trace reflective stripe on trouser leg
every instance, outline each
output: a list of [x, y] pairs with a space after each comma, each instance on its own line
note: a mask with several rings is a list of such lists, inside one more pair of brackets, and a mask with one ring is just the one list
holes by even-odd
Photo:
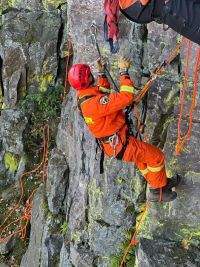
[[149, 172], [147, 168], [143, 170], [140, 170], [141, 174], [144, 176]]
[[147, 169], [147, 164], [140, 163], [138, 164], [137, 165], [137, 166], [142, 175], [146, 178], [146, 174], [150, 171]]
[[144, 177], [151, 186], [153, 188], [158, 188], [162, 187], [166, 185], [166, 175], [165, 166], [163, 163], [161, 166], [157, 167], [152, 167], [148, 166], [145, 164], [140, 163], [138, 166], [139, 170]]
[[164, 167], [164, 164], [161, 165], [157, 167], [155, 167], [147, 166], [147, 170], [153, 172], [157, 172], [161, 171]]
[[148, 167], [148, 169], [149, 171], [145, 178], [147, 179], [147, 180], [150, 184], [152, 188], [160, 188], [165, 186], [167, 182], [166, 176], [166, 172], [164, 164], [163, 165], [162, 167], [158, 167], [158, 169], [161, 169], [157, 171], [153, 170], [155, 171], [150, 171]]

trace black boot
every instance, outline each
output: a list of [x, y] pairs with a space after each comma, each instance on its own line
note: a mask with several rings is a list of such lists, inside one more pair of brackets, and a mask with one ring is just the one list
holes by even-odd
[[178, 186], [181, 180], [181, 176], [177, 174], [171, 178], [167, 178], [167, 183], [166, 188], [170, 190], [172, 188]]
[[166, 187], [155, 189], [150, 189], [150, 190], [147, 200], [151, 202], [161, 202], [159, 201], [168, 202], [172, 201], [177, 198], [177, 193], [173, 191], [170, 189], [169, 189], [165, 186]]

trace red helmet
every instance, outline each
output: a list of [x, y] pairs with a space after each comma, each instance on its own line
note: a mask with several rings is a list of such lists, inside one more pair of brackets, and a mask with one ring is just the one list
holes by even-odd
[[89, 78], [91, 71], [89, 65], [85, 64], [74, 64], [69, 71], [68, 76], [68, 80], [70, 84], [74, 89], [79, 90], [88, 88], [88, 87], [90, 83]]

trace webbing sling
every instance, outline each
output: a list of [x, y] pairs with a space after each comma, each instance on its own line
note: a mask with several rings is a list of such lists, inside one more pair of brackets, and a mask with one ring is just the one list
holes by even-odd
[[87, 100], [95, 96], [96, 95], [87, 95], [81, 98], [78, 98], [78, 106], [80, 109], [81, 104]]

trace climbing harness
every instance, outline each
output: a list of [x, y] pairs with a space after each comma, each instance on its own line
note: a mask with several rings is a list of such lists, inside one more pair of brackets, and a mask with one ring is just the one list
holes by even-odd
[[[38, 173], [38, 172], [42, 171], [42, 176], [41, 183], [44, 184], [46, 183], [47, 173], [46, 168], [47, 170], [48, 154], [48, 149], [50, 138], [50, 130], [49, 125], [46, 124], [43, 128], [43, 158], [41, 164], [40, 164], [34, 169], [21, 175], [20, 180], [20, 185], [21, 193], [19, 201], [17, 203], [4, 220], [0, 227], [1, 231], [0, 232], [0, 244], [8, 240], [13, 236], [18, 234], [19, 235], [21, 239], [26, 239], [27, 227], [30, 221], [31, 216], [32, 202], [33, 198], [39, 187], [38, 185], [32, 192], [26, 201], [26, 205], [22, 208], [22, 212], [23, 214], [21, 217], [17, 218], [10, 222], [11, 217], [19, 208], [22, 204], [23, 199], [24, 195], [24, 178], [34, 173]], [[8, 230], [16, 227], [17, 222], [19, 225], [18, 229], [12, 230]], [[8, 236], [5, 232], [9, 232]], [[8, 223], [7, 225], [5, 224]]]
[[[96, 21], [93, 21], [90, 28], [91, 35], [93, 39], [97, 49], [100, 59], [102, 58], [102, 57], [99, 46], [97, 39], [97, 26], [95, 22]], [[108, 66], [104, 66], [104, 68], [106, 72], [106, 73], [110, 79], [114, 86], [115, 91], [118, 92], [119, 92], [119, 89], [111, 75], [107, 67]]]

